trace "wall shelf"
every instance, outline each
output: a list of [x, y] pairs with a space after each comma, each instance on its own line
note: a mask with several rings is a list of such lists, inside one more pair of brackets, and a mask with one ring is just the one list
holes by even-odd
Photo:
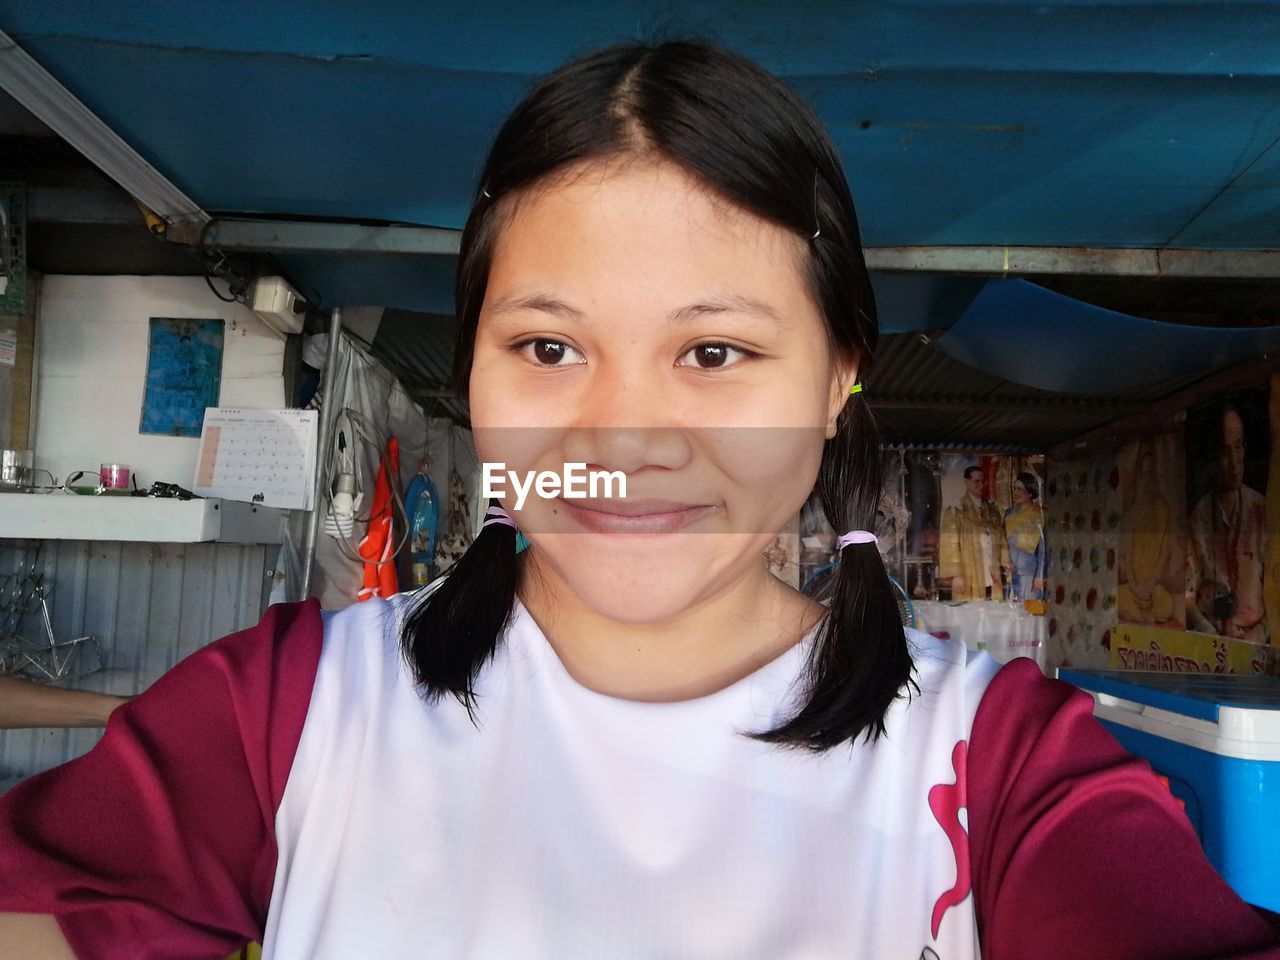
[[44, 494], [0, 493], [0, 539], [42, 539], [153, 542], [223, 542], [247, 544], [273, 544], [282, 542], [283, 510], [218, 499], [177, 500], [146, 497], [101, 496], [80, 496], [58, 493]]

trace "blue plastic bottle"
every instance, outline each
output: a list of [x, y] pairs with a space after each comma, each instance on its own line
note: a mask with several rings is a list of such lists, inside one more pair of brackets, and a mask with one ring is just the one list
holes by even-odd
[[406, 499], [407, 511], [410, 517], [410, 544], [411, 578], [414, 586], [423, 586], [431, 580], [436, 547], [439, 515], [439, 496], [433, 483], [426, 473], [427, 467], [425, 462], [410, 484]]

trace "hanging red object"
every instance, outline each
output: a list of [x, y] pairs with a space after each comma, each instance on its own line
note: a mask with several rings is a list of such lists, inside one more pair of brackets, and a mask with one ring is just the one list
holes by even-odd
[[[398, 592], [398, 581], [394, 559], [394, 519], [392, 505], [391, 484], [398, 482], [399, 455], [398, 440], [393, 436], [389, 441], [386, 458], [381, 458], [377, 472], [370, 519], [366, 535], [360, 544], [359, 552], [364, 561], [363, 570], [363, 584], [357, 599], [362, 602], [377, 597], [388, 598]], [[392, 474], [388, 478], [388, 465]]]

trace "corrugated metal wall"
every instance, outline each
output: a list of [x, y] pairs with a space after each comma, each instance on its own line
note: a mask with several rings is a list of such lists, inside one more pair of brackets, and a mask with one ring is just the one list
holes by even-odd
[[[213, 640], [256, 623], [265, 607], [267, 562], [274, 561], [276, 547], [210, 543], [166, 544], [72, 541], [44, 541], [38, 563], [52, 587], [50, 601], [52, 624], [59, 641], [92, 633], [100, 639], [107, 669], [66, 685], [121, 695], [137, 693], [190, 653]], [[87, 752], [102, 734], [94, 729], [0, 731], [0, 781], [37, 773]], [[32, 544], [0, 540], [0, 572], [10, 574], [22, 563], [22, 552]], [[42, 636], [37, 617], [27, 617], [23, 634], [32, 640]]]

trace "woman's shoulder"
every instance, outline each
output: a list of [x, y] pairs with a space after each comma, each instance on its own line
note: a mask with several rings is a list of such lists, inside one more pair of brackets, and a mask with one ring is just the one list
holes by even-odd
[[1017, 762], [1013, 758], [1034, 755], [1039, 744], [1060, 739], [1056, 731], [1068, 730], [1075, 731], [1064, 740], [1078, 740], [1100, 734], [1104, 740], [1110, 739], [1093, 716], [1093, 699], [1089, 694], [1067, 682], [1045, 675], [1036, 662], [1028, 658], [1017, 658], [997, 667], [983, 690], [974, 721], [972, 738], [975, 750], [1000, 764]]
[[77, 956], [136, 956], [139, 945], [165, 943], [171, 956], [225, 956], [239, 943], [262, 936], [255, 918], [265, 915], [277, 862], [273, 821], [290, 777], [308, 712], [325, 633], [319, 604], [310, 602], [272, 605], [254, 626], [213, 641], [182, 660], [136, 698], [115, 710], [99, 743], [83, 757], [30, 778], [0, 798], [0, 909], [56, 914]]
[[[177, 666], [189, 670], [224, 670], [231, 674], [260, 669], [264, 660], [274, 661], [282, 657], [305, 661], [318, 656], [323, 642], [323, 614], [317, 600], [308, 600], [303, 602], [274, 604], [268, 607], [255, 625], [212, 641], [191, 655]], [[166, 674], [159, 682], [165, 682], [170, 675]]]
[[[900, 716], [890, 724], [891, 733], [896, 727], [899, 737], [908, 738], [914, 735], [912, 731], [924, 731], [926, 736], [967, 738], [978, 706], [1001, 665], [985, 652], [970, 650], [960, 640], [940, 639], [922, 631], [908, 629], [906, 633], [913, 662], [913, 685], [890, 713]], [[898, 722], [906, 726], [897, 729]]]
[[[385, 598], [374, 598], [322, 615], [323, 647], [319, 660], [313, 708], [325, 703], [339, 705], [341, 711], [355, 710], [362, 703], [374, 712], [393, 700], [400, 701], [417, 686], [402, 640], [406, 620], [441, 582], [442, 578], [424, 587]], [[418, 695], [415, 691], [412, 699], [416, 702]]]
[[413, 592], [398, 594], [389, 598], [375, 598], [355, 603], [336, 611], [327, 611], [322, 614], [325, 647], [358, 644], [362, 647], [371, 646], [369, 641], [376, 637], [384, 640], [395, 637], [409, 608], [418, 594]]
[[343, 609], [322, 614], [323, 636], [323, 650], [321, 654], [321, 670], [327, 672], [334, 667], [339, 676], [349, 681], [367, 682], [375, 674], [393, 680], [401, 664], [400, 636], [405, 618], [422, 596], [420, 590], [395, 595], [389, 598], [375, 598], [353, 604]]
[[[1044, 676], [1034, 662], [1021, 658], [1001, 667], [984, 693], [971, 733], [965, 760], [972, 891], [983, 934], [983, 956], [999, 957], [1045, 956], [1063, 957], [1278, 956], [1274, 951], [1249, 952], [1276, 942], [1274, 932], [1224, 884], [1207, 861], [1186, 815], [1145, 761], [1129, 755], [1093, 715], [1093, 697], [1068, 683]], [[1137, 903], [1140, 894], [1141, 909], [1116, 911], [1116, 903]]]
[[323, 613], [325, 645], [344, 645], [355, 641], [365, 648], [375, 636], [384, 640], [383, 646], [398, 647], [400, 633], [406, 617], [447, 579], [441, 576], [429, 584], [384, 598], [375, 597], [352, 604], [340, 610]]
[[1034, 740], [1038, 731], [1066, 718], [1071, 722], [1087, 721], [1092, 707], [1091, 698], [1071, 685], [1045, 675], [1034, 659], [1020, 656], [1003, 664], [986, 652], [971, 650], [961, 641], [937, 638], [917, 630], [907, 630], [907, 636], [915, 664], [915, 679], [921, 704], [948, 701], [961, 706], [968, 726], [975, 738], [988, 740], [1011, 737]]
[[985, 689], [1002, 665], [985, 651], [969, 649], [961, 640], [940, 638], [920, 630], [906, 629], [906, 636], [916, 669], [916, 681], [922, 688], [947, 683], [962, 683], [978, 691]]

